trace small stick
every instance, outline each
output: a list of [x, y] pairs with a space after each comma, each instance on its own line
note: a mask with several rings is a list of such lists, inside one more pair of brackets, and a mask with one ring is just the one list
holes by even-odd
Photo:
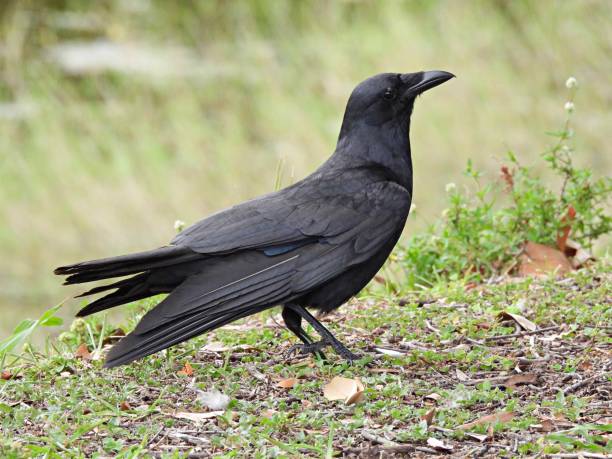
[[604, 373], [599, 374], [589, 378], [583, 380], [570, 386], [563, 390], [563, 393], [566, 394], [573, 392], [590, 383], [602, 377], [603, 377], [607, 376], [608, 372], [604, 372]]
[[431, 448], [409, 445], [396, 443], [381, 436], [377, 435], [372, 432], [363, 429], [362, 434], [363, 438], [372, 442], [382, 445], [382, 449], [388, 452], [403, 453], [411, 452], [416, 451], [423, 452], [431, 454], [440, 454], [440, 452], [436, 450]]

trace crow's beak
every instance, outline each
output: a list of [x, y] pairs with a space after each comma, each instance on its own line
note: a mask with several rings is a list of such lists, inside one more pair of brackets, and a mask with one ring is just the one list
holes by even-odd
[[447, 81], [456, 76], [451, 73], [444, 71], [435, 70], [433, 71], [428, 71], [422, 72], [422, 79], [417, 83], [411, 86], [406, 92], [416, 96]]

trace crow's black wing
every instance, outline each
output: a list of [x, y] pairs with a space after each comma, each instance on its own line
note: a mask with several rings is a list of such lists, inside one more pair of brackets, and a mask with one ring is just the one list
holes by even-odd
[[352, 268], [367, 262], [391, 244], [395, 243], [404, 226], [409, 211], [411, 200], [410, 193], [404, 188], [392, 182], [378, 182], [368, 187], [354, 210], [362, 216], [353, 227], [341, 233], [325, 237], [324, 242], [303, 253], [298, 262], [297, 271], [292, 284], [292, 290], [296, 293], [303, 293], [329, 281]]
[[[198, 253], [211, 254], [229, 253], [247, 249], [271, 249], [275, 247], [297, 247], [309, 242], [322, 241], [349, 232], [371, 217], [371, 212], [386, 212], [385, 209], [407, 215], [410, 204], [410, 194], [403, 188], [389, 182], [370, 182], [361, 170], [301, 182], [289, 188], [254, 199], [212, 215], [186, 229], [172, 240], [171, 245], [184, 246]], [[394, 192], [398, 196], [389, 196]]]

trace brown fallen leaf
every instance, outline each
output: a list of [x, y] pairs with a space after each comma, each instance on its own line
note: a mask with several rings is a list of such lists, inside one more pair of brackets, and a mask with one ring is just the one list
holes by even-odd
[[262, 417], [268, 418], [268, 419], [273, 417], [279, 411], [272, 409], [265, 409], [261, 414]]
[[120, 407], [119, 407], [121, 411], [128, 411], [132, 409], [130, 405], [127, 401], [123, 401], [120, 403]]
[[437, 403], [442, 398], [440, 394], [434, 393], [430, 393], [432, 394], [429, 394], [424, 397], [425, 399], [434, 401]]
[[529, 427], [533, 427], [540, 431], [545, 432], [552, 432], [555, 428], [555, 423], [550, 419], [546, 418], [542, 418], [541, 420], [540, 418], [540, 424], [536, 424]]
[[466, 436], [479, 442], [484, 442], [488, 437], [487, 435], [474, 433], [466, 433]]
[[501, 423], [508, 422], [514, 418], [515, 414], [512, 412], [503, 411], [503, 412], [496, 413], [484, 416], [474, 421], [458, 426], [457, 429], [466, 430], [479, 425], [490, 424], [501, 422]]
[[514, 388], [519, 385], [526, 384], [533, 384], [537, 382], [538, 378], [537, 374], [531, 373], [522, 373], [520, 374], [516, 374], [507, 379], [503, 384], [506, 388]]
[[193, 367], [188, 363], [190, 362], [185, 362], [185, 363], [182, 369], [177, 372], [177, 375], [189, 377], [193, 375], [194, 373]]
[[544, 276], [549, 274], [555, 272], [559, 275], [567, 274], [573, 270], [572, 266], [565, 254], [555, 248], [529, 241], [524, 245], [523, 253], [520, 257], [519, 262], [519, 276]]
[[445, 444], [444, 442], [438, 439], [431, 437], [427, 439], [427, 444], [431, 447], [435, 449], [440, 451], [449, 452], [453, 450], [453, 446]]
[[343, 400], [348, 405], [359, 402], [363, 398], [364, 386], [358, 378], [354, 379], [347, 378], [336, 376], [324, 387], [324, 397], [330, 400]]
[[293, 388], [296, 384], [298, 380], [295, 378], [289, 378], [278, 381], [276, 384], [277, 387], [288, 389]]
[[432, 408], [432, 409], [422, 416], [421, 417], [422, 420], [426, 421], [427, 426], [429, 426], [431, 425], [436, 413], [436, 408]]
[[572, 222], [576, 216], [576, 212], [575, 208], [571, 205], [569, 205], [566, 215], [562, 217], [561, 222], [566, 224], [560, 229], [556, 242], [558, 248], [561, 252], [565, 252], [567, 240], [570, 233]]
[[573, 267], [577, 269], [583, 266], [587, 262], [595, 259], [591, 253], [585, 249], [578, 243], [570, 239], [566, 240], [565, 253], [566, 256], [570, 257], [570, 261]]
[[92, 356], [86, 344], [82, 342], [78, 347], [75, 352], [74, 357], [76, 358], [80, 358], [83, 360], [92, 360]]
[[380, 284], [384, 285], [388, 284], [387, 283], [386, 279], [383, 276], [377, 275], [375, 276], [374, 277], [374, 281]]
[[304, 399], [300, 401], [302, 402], [301, 403], [304, 408], [308, 408], [312, 407], [313, 403], [311, 401]]
[[104, 338], [103, 343], [104, 345], [109, 344], [113, 344], [120, 340], [120, 339], [126, 335], [126, 333], [122, 328], [118, 328], [114, 330], [113, 330], [109, 335]]
[[533, 331], [537, 330], [537, 325], [526, 318], [518, 314], [510, 313], [506, 311], [503, 311], [498, 314], [498, 318], [505, 320], [511, 320], [518, 324], [522, 329], [529, 331]]
[[510, 191], [514, 188], [514, 183], [513, 172], [511, 172], [507, 166], [503, 165], [500, 170], [500, 175], [502, 179], [506, 184], [506, 191]]

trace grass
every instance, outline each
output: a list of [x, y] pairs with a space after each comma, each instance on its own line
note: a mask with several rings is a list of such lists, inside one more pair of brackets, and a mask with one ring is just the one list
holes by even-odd
[[[178, 218], [190, 223], [204, 215], [274, 188], [277, 164], [283, 160], [283, 186], [304, 176], [324, 160], [333, 150], [347, 96], [358, 81], [377, 72], [440, 68], [455, 72], [459, 78], [418, 100], [411, 133], [415, 167], [415, 208], [406, 230], [413, 235], [437, 218], [443, 207], [446, 183], [464, 183], [460, 175], [468, 158], [490, 177], [497, 177], [498, 157], [510, 148], [527, 165], [552, 142], [539, 134], [561, 123], [565, 79], [575, 74], [581, 89], [575, 102], [578, 161], [605, 175], [610, 168], [608, 129], [612, 114], [609, 109], [610, 86], [603, 76], [611, 74], [609, 21], [612, 11], [604, 1], [530, 2], [282, 2], [260, 0], [252, 2], [194, 2], [180, 9], [175, 2], [46, 2], [4, 1], [0, 7], [0, 102], [25, 107], [23, 116], [0, 118], [0, 252], [0, 306], [3, 316], [0, 333], [7, 334], [24, 314], [35, 315], [69, 295], [50, 273], [53, 267], [70, 262], [145, 249], [165, 243], [173, 235], [172, 223]], [[68, 75], [48, 59], [48, 48], [68, 41], [100, 39], [153, 46], [162, 53], [167, 45], [183, 45], [203, 69], [195, 76], [171, 76], [113, 71], [87, 75]], [[67, 304], [65, 318], [77, 308]]]
[[[426, 440], [436, 438], [453, 448], [450, 456], [505, 457], [586, 453], [599, 455], [612, 452], [609, 395], [611, 377], [610, 344], [612, 271], [609, 262], [601, 261], [564, 279], [506, 279], [498, 284], [471, 286], [457, 282], [402, 296], [364, 294], [324, 321], [347, 345], [365, 356], [350, 367], [331, 357], [330, 365], [307, 358], [284, 359], [283, 355], [293, 340], [274, 310], [118, 369], [102, 370], [99, 355], [107, 349], [118, 327], [103, 315], [78, 321], [57, 340], [50, 340], [45, 351], [28, 347], [22, 359], [6, 368], [0, 386], [0, 454], [4, 457], [200, 457], [331, 457], [339, 455], [391, 454], [402, 450], [426, 457], [434, 455]], [[322, 388], [335, 375], [360, 378], [366, 386], [364, 401], [354, 405], [325, 400]], [[176, 414], [205, 412], [196, 391], [218, 389], [232, 398], [226, 411], [196, 424]], [[498, 320], [500, 311], [520, 314], [537, 324], [538, 332], [528, 335], [511, 323]], [[486, 415], [511, 411], [515, 416], [502, 422], [462, 430], [457, 427]], [[130, 306], [127, 331], [154, 300]], [[519, 371], [535, 379], [512, 388], [506, 380]], [[208, 352], [202, 347], [212, 340], [226, 344], [228, 351]], [[291, 390], [275, 386], [278, 379], [296, 377], [299, 381]], [[74, 355], [84, 342], [93, 356], [92, 361]], [[395, 357], [378, 354], [374, 348], [393, 348], [402, 354]], [[435, 408], [431, 426], [421, 418]], [[194, 371], [190, 376], [181, 373], [187, 362]], [[433, 393], [439, 395], [437, 402], [425, 396]]]
[[[610, 382], [612, 269], [607, 255], [564, 278], [523, 279], [509, 276], [526, 239], [562, 247], [567, 232], [590, 249], [592, 240], [609, 239], [609, 167], [610, 86], [602, 76], [611, 74], [609, 20], [612, 11], [605, 1], [548, 3], [544, 2], [284, 2], [280, 1], [163, 3], [159, 2], [24, 2], [13, 0], [0, 5], [0, 150], [0, 237], [0, 306], [2, 335], [32, 309], [39, 320], [23, 320], [0, 346], [0, 457], [33, 457], [385, 457], [395, 455], [469, 457], [605, 457], [611, 453]], [[46, 329], [56, 327], [80, 305], [68, 301], [61, 309], [44, 307], [70, 294], [50, 273], [52, 267], [72, 261], [144, 249], [168, 242], [176, 219], [190, 223], [205, 214], [297, 180], [320, 164], [332, 150], [346, 99], [355, 83], [375, 72], [434, 68], [452, 70], [460, 78], [419, 100], [412, 123], [416, 202], [407, 227], [414, 237], [406, 241], [367, 290], [325, 320], [336, 336], [364, 357], [354, 365], [285, 356], [293, 340], [275, 309], [113, 371], [101, 369], [104, 354], [158, 299], [128, 305], [126, 320], [115, 312], [72, 322], [71, 327], [41, 345]], [[102, 39], [149, 51], [151, 68], [69, 74], [48, 57], [55, 44]], [[363, 401], [350, 405], [324, 398], [323, 386], [336, 376], [361, 379], [365, 386]], [[570, 109], [579, 115], [551, 140], [538, 134], [563, 123], [564, 82], [574, 74], [580, 86]], [[200, 393], [214, 388], [230, 397], [230, 404], [218, 414], [207, 409]], [[526, 332], [501, 313], [527, 317], [538, 329]], [[504, 177], [499, 179], [500, 160], [488, 156], [512, 152]], [[298, 378], [289, 390], [276, 385], [282, 378]], [[27, 338], [35, 338], [16, 359], [13, 354]], [[220, 341], [226, 350], [211, 350], [204, 345]], [[467, 183], [475, 177], [478, 190], [465, 192]], [[511, 192], [501, 199], [498, 192], [511, 182]], [[547, 169], [535, 154], [546, 151]], [[470, 174], [459, 177], [469, 157]]]

